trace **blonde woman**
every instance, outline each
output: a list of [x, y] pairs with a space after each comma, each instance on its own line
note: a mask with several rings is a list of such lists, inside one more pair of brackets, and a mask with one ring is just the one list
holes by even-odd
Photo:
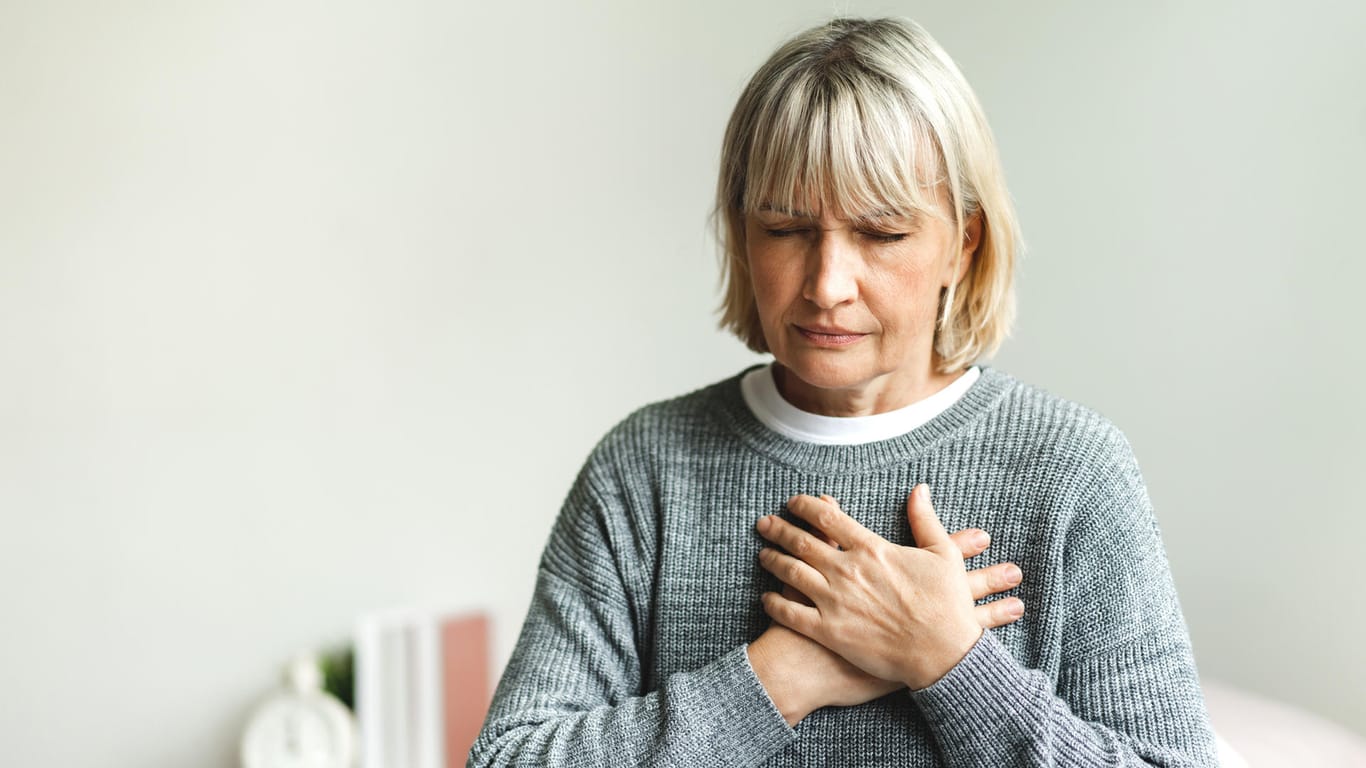
[[752, 78], [734, 110], [724, 141], [717, 205], [727, 280], [722, 324], [774, 362], [629, 416], [597, 445], [571, 490], [548, 541], [528, 617], [469, 763], [473, 766], [1008, 766], [1215, 765], [1214, 747], [1185, 626], [1141, 475], [1124, 435], [1101, 416], [975, 362], [999, 346], [1013, 315], [1012, 271], [1020, 240], [993, 141], [974, 95], [946, 53], [913, 22], [839, 19], [804, 33], [780, 48]]

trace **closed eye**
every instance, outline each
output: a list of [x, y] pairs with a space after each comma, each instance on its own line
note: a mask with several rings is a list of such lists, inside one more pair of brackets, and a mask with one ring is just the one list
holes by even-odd
[[877, 242], [884, 243], [889, 243], [901, 241], [907, 237], [907, 233], [894, 233], [870, 231], [866, 231], [861, 233], [866, 237]]
[[780, 238], [787, 237], [800, 234], [808, 231], [804, 228], [791, 228], [787, 229], [765, 228], [764, 231], [769, 237]]

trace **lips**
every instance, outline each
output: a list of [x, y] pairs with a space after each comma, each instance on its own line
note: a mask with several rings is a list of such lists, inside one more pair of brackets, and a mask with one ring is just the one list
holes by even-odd
[[832, 326], [808, 325], [810, 326], [794, 326], [801, 335], [808, 340], [820, 346], [844, 346], [855, 343], [869, 334]]

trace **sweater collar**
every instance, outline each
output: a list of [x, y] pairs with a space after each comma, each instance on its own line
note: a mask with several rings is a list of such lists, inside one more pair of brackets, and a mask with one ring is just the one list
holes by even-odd
[[741, 388], [742, 379], [754, 366], [717, 385], [713, 390], [716, 407], [714, 413], [745, 445], [769, 458], [799, 470], [816, 474], [844, 474], [876, 471], [892, 465], [903, 464], [931, 450], [964, 430], [990, 412], [1015, 383], [1014, 378], [989, 366], [979, 365], [981, 375], [955, 403], [926, 422], [903, 434], [879, 441], [850, 445], [826, 445], [792, 439], [763, 424], [746, 405]]

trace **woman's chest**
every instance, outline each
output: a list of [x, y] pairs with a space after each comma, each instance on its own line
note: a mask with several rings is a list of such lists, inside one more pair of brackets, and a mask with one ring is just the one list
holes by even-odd
[[758, 552], [765, 543], [754, 527], [762, 516], [778, 514], [796, 522], [786, 508], [787, 500], [798, 493], [833, 495], [845, 512], [878, 536], [900, 545], [914, 546], [905, 513], [906, 497], [918, 482], [930, 483], [936, 514], [950, 533], [966, 528], [983, 528], [993, 537], [990, 549], [965, 563], [968, 571], [1003, 562], [1018, 563], [1024, 574], [1024, 582], [1013, 590], [978, 601], [979, 605], [1010, 594], [1025, 602], [1025, 617], [1016, 623], [993, 630], [1022, 663], [1056, 677], [1060, 653], [1061, 627], [1066, 615], [1062, 549], [1063, 527], [1046, 494], [1033, 498], [1005, 498], [929, 466], [908, 465], [877, 474], [846, 477], [813, 476], [765, 466], [762, 471], [728, 470], [700, 463], [695, 471], [679, 473], [656, 488], [654, 515], [660, 526], [649, 602], [652, 640], [648, 668], [652, 687], [674, 672], [696, 669], [764, 632], [770, 622], [759, 603], [762, 592], [781, 590], [781, 584], [758, 565]]

